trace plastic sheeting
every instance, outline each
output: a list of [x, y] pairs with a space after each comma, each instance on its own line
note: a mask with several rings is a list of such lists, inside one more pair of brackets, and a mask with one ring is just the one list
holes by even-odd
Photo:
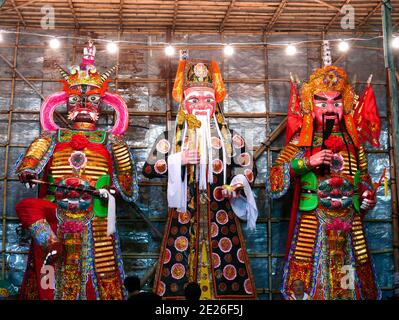
[[[237, 48], [234, 57], [224, 57], [219, 49], [209, 46], [208, 50], [192, 50], [189, 57], [199, 59], [213, 59], [219, 61], [224, 78], [235, 81], [226, 81], [228, 93], [224, 103], [224, 112], [286, 112], [290, 89], [288, 79], [290, 71], [304, 81], [313, 70], [319, 66], [319, 50], [313, 45], [298, 48], [298, 54], [293, 57], [286, 56], [282, 48], [268, 47], [266, 56], [263, 48]], [[260, 221], [255, 232], [247, 232], [244, 222], [243, 227], [257, 288], [264, 289], [259, 295], [259, 299], [279, 299], [290, 205], [286, 198], [271, 201], [264, 191], [268, 167], [277, 156], [279, 148], [283, 146], [285, 137], [281, 135], [272, 145], [273, 152], [263, 154], [257, 161], [258, 173], [256, 183], [264, 187], [254, 189]], [[119, 60], [119, 84], [110, 84], [111, 90], [115, 90], [126, 100], [129, 111], [147, 111], [166, 112], [166, 69], [167, 61], [161, 48], [153, 49], [121, 49]], [[121, 203], [118, 208], [119, 214], [118, 225], [126, 274], [142, 276], [155, 264], [160, 244], [153, 236], [150, 229], [134, 212], [128, 205]], [[391, 221], [391, 197], [385, 198], [382, 188], [378, 190], [378, 205], [366, 217], [366, 228], [368, 239], [373, 255], [378, 279], [386, 298], [392, 295], [393, 278], [392, 231]], [[374, 74], [374, 88], [382, 117], [386, 117], [386, 100], [385, 77], [382, 50], [353, 49], [339, 64], [347, 69], [352, 79], [356, 76], [357, 82], [365, 82], [370, 72]], [[55, 53], [49, 49], [20, 48], [17, 57], [17, 67], [24, 76], [36, 78], [59, 78], [53, 63], [58, 63], [65, 68], [72, 64], [73, 48], [59, 50]], [[28, 145], [40, 132], [38, 114], [13, 114], [11, 129], [11, 141], [7, 140], [8, 114], [0, 114], [0, 145], [10, 142], [7, 178], [13, 178], [12, 165], [24, 148], [13, 145]], [[166, 118], [158, 116], [135, 116], [130, 118], [130, 125], [126, 138], [137, 160], [140, 181], [147, 180], [141, 176], [141, 168], [156, 138], [166, 127]], [[22, 280], [28, 247], [27, 234], [22, 232], [16, 219], [7, 221], [6, 230], [5, 256], [6, 276], [14, 285], [19, 286]], [[141, 186], [137, 205], [144, 214], [152, 220], [155, 227], [163, 233], [167, 209], [165, 186]], [[258, 147], [282, 120], [282, 116], [271, 117], [268, 125], [265, 118], [228, 118], [229, 125], [252, 141], [254, 147]], [[24, 81], [15, 81], [14, 110], [33, 112], [39, 110], [41, 99]], [[262, 36], [227, 35], [222, 39], [220, 35], [177, 35], [173, 41], [179, 43], [262, 42]], [[369, 167], [373, 180], [377, 180], [385, 166], [389, 166], [388, 147], [388, 127], [384, 118], [380, 152], [369, 154]], [[6, 217], [15, 218], [15, 203], [26, 197], [35, 196], [36, 190], [26, 190], [18, 181], [7, 181]], [[157, 41], [165, 41], [165, 36], [123, 33], [120, 39], [150, 44]], [[116, 63], [116, 58], [108, 54], [102, 47], [97, 50], [96, 65], [99, 71], [105, 70]], [[11, 81], [0, 81], [0, 110], [8, 110], [11, 100]], [[61, 89], [59, 82], [33, 82], [36, 89], [45, 96]], [[305, 39], [301, 36], [270, 36], [266, 41], [284, 44]], [[42, 38], [21, 35], [20, 43], [28, 45], [42, 44]], [[0, 63], [0, 77], [12, 77], [12, 72], [4, 63]], [[5, 147], [0, 147], [0, 176], [4, 175]], [[109, 128], [112, 124], [112, 115], [101, 118], [102, 128]], [[14, 49], [0, 48], [0, 52], [12, 61]], [[5, 43], [15, 43], [15, 35], [5, 34]], [[94, 36], [106, 39], [118, 39], [116, 34]], [[364, 87], [364, 83], [354, 83], [359, 95]], [[382, 48], [380, 39], [366, 45]], [[177, 58], [171, 62], [173, 76], [177, 67]], [[0, 179], [0, 193], [3, 194], [4, 181]], [[132, 82], [141, 78], [149, 78], [147, 82]], [[236, 79], [257, 81], [249, 83], [240, 82]], [[172, 107], [175, 112], [179, 106], [173, 101]], [[333, 46], [333, 59], [339, 56]], [[0, 196], [0, 208], [3, 208], [4, 198]], [[72, 40], [63, 40], [67, 45], [72, 45]], [[79, 63], [80, 55], [79, 51], [75, 63]], [[3, 232], [0, 223], [0, 239]], [[164, 79], [155, 82], [150, 79]], [[265, 55], [268, 61], [265, 67]], [[265, 82], [266, 77], [271, 81]]]

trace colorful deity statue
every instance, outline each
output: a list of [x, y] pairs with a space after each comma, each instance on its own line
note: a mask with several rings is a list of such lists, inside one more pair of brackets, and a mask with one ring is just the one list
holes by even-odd
[[[59, 67], [63, 80], [64, 87], [63, 91], [52, 94], [42, 104], [40, 114], [42, 131], [41, 136], [33, 141], [15, 166], [20, 181], [30, 186], [40, 183], [39, 198], [24, 199], [17, 204], [16, 210], [22, 225], [30, 230], [33, 238], [21, 292], [21, 299], [58, 299], [65, 300], [122, 299], [126, 298], [126, 291], [123, 286], [124, 274], [118, 235], [115, 229], [115, 195], [128, 202], [135, 202], [138, 192], [136, 171], [134, 158], [122, 136], [128, 126], [128, 113], [126, 104], [121, 97], [108, 91], [108, 78], [115, 67], [101, 75], [94, 66], [95, 50], [93, 43], [89, 42], [80, 65], [72, 67], [69, 73]], [[114, 127], [108, 131], [96, 129], [102, 106], [111, 106], [116, 111], [116, 121]], [[61, 129], [54, 120], [55, 109], [66, 104], [70, 127]]]
[[239, 218], [246, 220], [249, 229], [254, 229], [258, 213], [251, 187], [256, 175], [256, 168], [253, 162], [251, 150], [242, 137], [228, 128], [220, 105], [226, 94], [220, 71], [216, 62], [187, 60], [182, 59], [179, 64], [173, 91], [173, 97], [180, 105], [174, 131], [162, 133], [157, 139], [143, 168], [143, 175], [149, 178], [168, 178], [167, 198], [169, 207], [164, 237], [162, 244], [154, 286], [156, 293], [167, 299], [184, 299], [184, 289], [187, 283], [197, 282], [202, 290], [201, 299], [255, 299], [256, 292]]
[[[303, 287], [306, 299], [322, 300], [337, 299], [378, 299], [382, 296], [376, 280], [371, 256], [367, 246], [363, 219], [366, 212], [376, 205], [375, 188], [368, 173], [368, 165], [361, 132], [357, 131], [371, 118], [371, 113], [366, 114], [363, 122], [359, 121], [361, 112], [358, 107], [364, 108], [364, 95], [360, 101], [349, 82], [346, 72], [341, 68], [329, 65], [316, 70], [302, 87], [301, 95], [299, 95], [294, 84], [288, 112], [287, 144], [279, 155], [271, 169], [268, 186], [273, 199], [285, 196], [291, 184], [293, 188], [292, 208], [288, 236], [287, 260], [284, 268], [282, 293], [286, 299], [291, 299], [300, 291], [297, 287]], [[368, 138], [372, 142], [380, 136], [376, 133], [379, 119], [377, 111], [373, 132]], [[376, 106], [368, 105], [373, 101], [370, 89], [366, 98], [368, 110], [376, 110]]]

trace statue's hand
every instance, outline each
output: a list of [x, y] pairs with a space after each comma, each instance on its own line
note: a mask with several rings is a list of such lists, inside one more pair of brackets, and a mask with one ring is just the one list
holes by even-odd
[[331, 165], [333, 154], [333, 153], [331, 150], [325, 149], [313, 155], [309, 158], [309, 163], [312, 168], [314, 168], [324, 164], [325, 165]]
[[198, 164], [200, 161], [200, 155], [198, 151], [186, 150], [182, 152], [182, 163], [183, 165], [192, 164]]
[[367, 190], [363, 192], [362, 197], [361, 207], [360, 208], [364, 210], [369, 210], [373, 209], [376, 205], [376, 195], [371, 192], [370, 190]]
[[37, 179], [37, 174], [27, 171], [23, 171], [17, 176], [19, 176], [19, 180], [20, 182], [25, 184], [26, 188], [32, 188], [36, 185], [30, 180]]

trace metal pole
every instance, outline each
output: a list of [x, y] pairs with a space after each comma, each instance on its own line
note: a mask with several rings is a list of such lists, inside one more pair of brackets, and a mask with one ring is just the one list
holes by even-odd
[[[399, 113], [398, 90], [395, 75], [395, 68], [391, 44], [392, 34], [392, 20], [391, 13], [393, 8], [390, 0], [382, 0], [383, 4], [381, 8], [383, 31], [383, 42], [385, 67], [387, 72], [388, 88], [389, 95], [388, 104], [388, 109], [391, 116], [389, 117], [390, 127], [391, 145], [389, 146], [393, 149], [391, 153], [391, 173], [395, 173], [393, 178], [391, 175], [391, 179], [396, 179], [399, 167], [399, 159], [398, 155], [399, 147]], [[392, 213], [393, 235], [393, 246], [394, 262], [395, 278], [394, 276], [395, 297], [399, 298], [399, 241], [398, 222], [397, 201], [398, 187], [396, 182], [394, 192], [392, 192]]]

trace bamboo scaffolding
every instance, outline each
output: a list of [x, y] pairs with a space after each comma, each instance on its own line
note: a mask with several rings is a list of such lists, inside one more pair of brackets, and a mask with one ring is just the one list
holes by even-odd
[[[55, 9], [58, 27], [87, 30], [93, 29], [102, 30], [112, 29], [116, 30], [123, 26], [123, 30], [136, 29], [146, 30], [163, 29], [163, 33], [170, 27], [173, 32], [182, 31], [205, 30], [214, 32], [227, 31], [234, 32], [238, 30], [245, 32], [251, 29], [260, 34], [265, 30], [275, 32], [297, 29], [320, 32], [327, 29], [331, 31], [340, 29], [339, 19], [342, 3], [332, 4], [326, 1], [241, 1], [237, 0], [213, 1], [179, 1], [175, 0], [165, 1], [140, 1], [130, 0], [111, 2], [103, 0], [92, 1], [72, 0], [65, 1], [45, 1]], [[25, 27], [40, 26], [42, 1], [26, 1], [17, 5], [14, 1], [8, 1], [0, 11], [0, 17], [4, 24], [16, 25], [15, 21], [20, 21]], [[381, 21], [377, 16], [379, 0], [367, 0], [352, 1], [346, 0], [344, 4], [350, 3], [355, 8], [357, 24], [372, 31], [381, 26]], [[399, 15], [396, 11], [393, 15], [395, 21], [399, 21]], [[361, 24], [365, 19], [367, 23]]]
[[392, 207], [392, 223], [393, 241], [394, 273], [394, 282], [395, 288], [394, 295], [396, 299], [399, 299], [399, 231], [398, 202], [399, 188], [397, 181], [399, 167], [399, 138], [398, 134], [399, 130], [398, 113], [399, 115], [398, 86], [395, 75], [395, 65], [390, 40], [392, 36], [392, 9], [391, 1], [388, 0], [383, 2], [381, 13], [381, 17], [383, 24], [382, 30], [384, 37], [384, 64], [386, 69], [387, 85], [387, 96], [389, 123], [390, 128], [389, 132], [390, 154], [390, 172], [393, 183], [391, 181]]
[[[7, 141], [8, 143], [5, 148], [5, 158], [4, 171], [7, 175], [9, 164], [9, 160], [10, 148], [8, 144], [11, 142], [12, 124], [12, 120], [14, 104], [15, 92], [15, 78], [17, 70], [16, 68], [17, 62], [18, 49], [19, 37], [18, 33], [15, 40], [15, 46], [13, 56], [13, 61], [11, 66], [13, 71], [12, 75], [13, 79], [11, 83], [11, 93], [8, 118], [7, 137]], [[6, 254], [7, 232], [6, 214], [7, 208], [7, 179], [5, 179], [3, 185], [3, 204], [2, 227], [3, 229], [2, 232], [2, 279], [6, 278], [5, 277], [6, 263]], [[19, 23], [16, 29], [19, 30]]]

